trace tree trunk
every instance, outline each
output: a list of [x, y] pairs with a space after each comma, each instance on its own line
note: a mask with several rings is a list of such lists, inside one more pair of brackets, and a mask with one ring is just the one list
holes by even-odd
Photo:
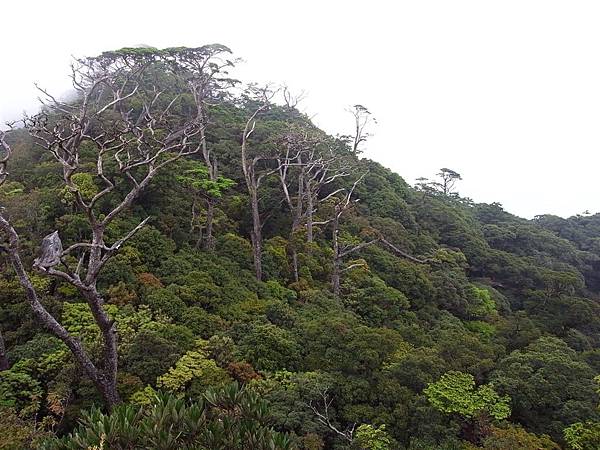
[[312, 243], [313, 241], [313, 210], [314, 210], [312, 193], [309, 192], [309, 194], [307, 197], [307, 209], [306, 213], [307, 223], [306, 225], [307, 229], [307, 242]]
[[0, 372], [9, 369], [9, 364], [2, 332], [0, 330]]
[[297, 282], [299, 281], [299, 274], [298, 259], [298, 255], [295, 246], [292, 249], [292, 265], [293, 269], [294, 281]]
[[341, 262], [339, 258], [334, 258], [332, 278], [332, 287], [333, 293], [337, 298], [340, 294], [340, 284]]
[[[197, 226], [198, 214], [196, 210], [197, 206], [197, 199], [195, 195], [194, 197], [191, 209], [190, 231], [189, 231], [192, 236]], [[198, 234], [195, 245], [195, 249], [199, 249], [203, 242], [203, 230], [202, 226], [198, 226]]]
[[103, 352], [102, 369], [96, 384], [102, 395], [109, 409], [121, 402], [117, 390], [118, 353], [117, 346], [117, 335], [116, 324], [107, 314], [103, 308], [104, 300], [97, 290], [94, 284], [82, 292], [87, 301], [95, 320], [101, 331], [103, 339]]
[[259, 211], [258, 194], [256, 189], [251, 189], [251, 204], [253, 223], [253, 229], [251, 235], [253, 254], [255, 274], [258, 281], [262, 281], [262, 229]]
[[[217, 182], [218, 176], [217, 161], [215, 157], [211, 157], [211, 151], [208, 149], [204, 129], [204, 127], [208, 121], [205, 115], [205, 111], [203, 109], [199, 112], [203, 125], [200, 132], [202, 147], [202, 154], [209, 173], [209, 179], [213, 182]], [[207, 215], [205, 225], [206, 229], [206, 233], [203, 239], [202, 248], [205, 250], [210, 251], [214, 250], [213, 231], [214, 205], [216, 200], [212, 198], [207, 198]]]
[[342, 259], [340, 253], [338, 238], [339, 224], [339, 218], [337, 210], [333, 222], [333, 232], [332, 236], [333, 242], [333, 263], [332, 282], [332, 286], [333, 294], [337, 297], [340, 293], [340, 283], [341, 269]]
[[121, 403], [121, 399], [118, 393], [117, 388], [116, 377], [107, 377], [102, 375], [99, 380], [95, 382], [96, 387], [100, 392], [102, 396], [104, 402], [108, 410], [111, 411], [113, 410], [115, 406]]
[[[94, 383], [100, 392], [109, 410], [120, 402], [116, 389], [116, 358], [113, 366], [109, 363], [107, 367], [108, 378], [96, 367], [78, 339], [74, 337], [48, 312], [40, 301], [36, 291], [24, 267], [19, 254], [19, 236], [7, 220], [0, 215], [0, 227], [9, 237], [9, 258], [21, 285], [25, 291], [33, 312], [37, 319], [51, 332], [60, 339], [70, 350], [87, 375]], [[109, 329], [113, 331], [109, 343], [113, 342], [113, 346], [108, 353], [114, 352], [116, 356], [116, 333], [111, 322]], [[98, 307], [102, 311], [102, 315], [110, 322], [101, 307], [97, 304], [96, 313], [98, 315]], [[105, 341], [105, 351], [107, 346]]]
[[203, 249], [209, 251], [214, 250], [213, 225], [214, 217], [214, 199], [207, 199], [207, 213], [205, 225], [206, 229], [206, 233], [203, 240]]
[[295, 241], [296, 233], [300, 227], [301, 217], [301, 202], [299, 207], [295, 209], [293, 221], [289, 238], [288, 245], [291, 246], [292, 262], [294, 281], [297, 282], [299, 281], [299, 275], [298, 252], [296, 246], [296, 239]]

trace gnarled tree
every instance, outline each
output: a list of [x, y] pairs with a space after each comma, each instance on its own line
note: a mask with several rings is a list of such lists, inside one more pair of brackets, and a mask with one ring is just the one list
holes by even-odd
[[362, 263], [352, 263], [344, 268], [344, 261], [346, 257], [362, 249], [379, 241], [379, 237], [375, 237], [366, 241], [357, 244], [344, 242], [340, 237], [340, 231], [342, 216], [354, 206], [357, 201], [352, 197], [356, 187], [366, 175], [366, 172], [355, 181], [350, 189], [341, 188], [331, 193], [323, 199], [323, 202], [328, 202], [332, 204], [332, 212], [330, 218], [323, 221], [315, 222], [315, 225], [330, 225], [332, 230], [332, 266], [333, 264], [331, 279], [332, 291], [337, 297], [340, 293], [340, 282], [341, 274], [356, 267]]
[[[97, 286], [98, 277], [109, 259], [148, 222], [148, 217], [119, 238], [109, 242], [106, 236], [107, 227], [118, 217], [125, 213], [163, 167], [183, 157], [197, 153], [203, 149], [205, 120], [203, 102], [206, 97], [196, 94], [197, 86], [190, 79], [189, 58], [210, 59], [213, 51], [192, 49], [125, 49], [75, 61], [72, 67], [72, 83], [77, 97], [72, 101], [62, 101], [41, 89], [43, 106], [39, 114], [25, 119], [25, 127], [40, 147], [51, 155], [62, 169], [62, 180], [79, 212], [84, 216], [90, 227], [89, 239], [64, 246], [57, 231], [44, 238], [39, 256], [33, 266], [38, 272], [61, 280], [74, 286], [87, 303], [102, 337], [102, 355], [93, 355], [49, 313], [41, 302], [21, 259], [19, 248], [19, 237], [6, 214], [0, 213], [0, 228], [7, 237], [9, 258], [37, 318], [45, 327], [63, 341], [100, 392], [109, 409], [120, 401], [116, 386], [117, 370], [117, 332], [114, 320], [105, 311], [103, 297]], [[189, 92], [196, 103], [191, 112], [182, 107], [181, 92]], [[3, 138], [1, 142], [5, 155], [0, 179], [5, 179], [10, 147]], [[90, 180], [98, 187], [94, 193], [82, 189], [82, 180]]]

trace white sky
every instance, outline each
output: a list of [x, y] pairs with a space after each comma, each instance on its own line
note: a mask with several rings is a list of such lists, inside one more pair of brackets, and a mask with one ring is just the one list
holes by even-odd
[[565, 216], [599, 209], [600, 83], [600, 1], [507, 0], [318, 1], [193, 1], [33, 0], [4, 2], [0, 30], [3, 64], [0, 73], [0, 120], [7, 120], [35, 106], [34, 80], [58, 94], [67, 90], [70, 55], [95, 55], [102, 51], [141, 44], [156, 46], [196, 46], [217, 42], [227, 45], [245, 61], [239, 75], [246, 81], [285, 83], [295, 90], [305, 89], [309, 95], [302, 105], [306, 113], [315, 114], [315, 122], [331, 133], [349, 133], [352, 119], [343, 109], [357, 102], [368, 107], [379, 122], [364, 154], [391, 168], [412, 184], [418, 176], [433, 176], [441, 166], [461, 172], [460, 192], [480, 202], [501, 202], [508, 211], [528, 218], [545, 212]]

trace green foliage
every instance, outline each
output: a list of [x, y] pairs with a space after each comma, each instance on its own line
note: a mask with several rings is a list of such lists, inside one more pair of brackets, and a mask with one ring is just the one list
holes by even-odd
[[83, 415], [80, 426], [71, 434], [61, 439], [47, 440], [42, 448], [47, 449], [65, 449], [109, 448], [116, 450], [153, 448], [159, 450], [178, 448], [215, 449], [240, 450], [250, 448], [258, 450], [286, 450], [294, 448], [289, 436], [274, 431], [268, 424], [268, 411], [264, 402], [255, 395], [234, 384], [217, 391], [209, 390], [197, 401], [191, 403], [172, 395], [164, 394], [156, 394], [150, 404], [144, 406], [122, 405], [118, 407], [110, 414], [105, 414], [96, 408]]
[[560, 450], [560, 446], [554, 442], [546, 435], [538, 436], [532, 433], [529, 433], [521, 427], [515, 426], [506, 426], [508, 427], [498, 428], [494, 427], [491, 432], [490, 436], [485, 439], [482, 447], [486, 450], [506, 450], [510, 449], [529, 450]]
[[284, 369], [295, 369], [300, 358], [300, 347], [291, 334], [287, 331], [274, 325], [268, 324], [263, 325], [252, 325], [248, 331], [243, 337], [240, 342], [240, 350], [246, 359], [255, 367], [261, 370], [272, 371]]
[[230, 381], [225, 371], [217, 366], [216, 362], [208, 357], [207, 348], [207, 342], [201, 340], [196, 342], [194, 350], [187, 351], [167, 373], [159, 377], [157, 381], [158, 387], [171, 392], [181, 392], [193, 386], [193, 391], [203, 391], [208, 387], [221, 385]]
[[190, 188], [202, 195], [214, 198], [218, 198], [222, 197], [224, 191], [232, 187], [236, 184], [233, 180], [220, 176], [214, 181], [209, 178], [208, 170], [205, 165], [197, 163], [190, 163], [186, 165], [190, 167], [188, 168], [182, 167], [182, 175], [177, 176], [177, 181], [185, 186]]
[[479, 288], [475, 286], [472, 286], [472, 290], [475, 295], [476, 302], [469, 307], [469, 313], [475, 317], [483, 318], [487, 317], [496, 311], [496, 304], [492, 298], [490, 293], [487, 289], [483, 288]]
[[44, 440], [50, 437], [50, 433], [43, 430], [43, 428], [32, 419], [25, 419], [16, 414], [13, 409], [0, 406], [0, 415], [2, 419], [0, 422], [0, 450], [18, 450], [26, 448], [39, 448]]
[[522, 350], [516, 350], [501, 361], [493, 377], [493, 381], [498, 391], [511, 396], [512, 402], [513, 416], [527, 427], [538, 433], [546, 433], [556, 439], [560, 439], [563, 428], [577, 421], [583, 421], [595, 415], [595, 410], [598, 400], [593, 379], [594, 373], [588, 365], [580, 360], [577, 354], [558, 338], [552, 337], [542, 337]]
[[456, 413], [465, 418], [472, 419], [482, 414], [486, 414], [497, 420], [505, 419], [511, 414], [510, 404], [510, 398], [506, 396], [502, 397], [498, 395], [491, 385], [481, 385], [476, 388], [475, 381], [473, 375], [452, 371], [446, 373], [437, 381], [428, 385], [424, 392], [432, 406], [445, 413]]
[[41, 397], [43, 392], [39, 382], [26, 372], [21, 372], [16, 368], [0, 372], [0, 407], [10, 408], [14, 408], [18, 413], [22, 417], [32, 416], [37, 413], [41, 403]]
[[574, 450], [595, 450], [600, 448], [600, 422], [587, 421], [585, 422], [578, 422], [571, 425], [563, 430], [564, 438], [570, 448]]
[[392, 448], [393, 440], [392, 439], [385, 430], [385, 424], [377, 427], [367, 424], [362, 424], [356, 429], [355, 436], [355, 442], [361, 449], [370, 450], [391, 450]]
[[[498, 203], [477, 204], [451, 189], [459, 174], [443, 168], [439, 180], [412, 188], [398, 175], [372, 161], [356, 158], [344, 137], [329, 137], [294, 107], [271, 105], [257, 116], [249, 148], [252, 157], [261, 156], [257, 169], [271, 174], [263, 177], [259, 193], [263, 224], [263, 282], [253, 276], [249, 198], [239, 160], [241, 131], [257, 106], [257, 101], [220, 90], [207, 92], [206, 146], [218, 163], [218, 178], [211, 180], [199, 154], [165, 167], [133, 204], [106, 229], [106, 245], [112, 245], [148, 216], [152, 220], [121, 247], [102, 270], [98, 285], [118, 332], [119, 390], [125, 403], [111, 415], [92, 409], [100, 400], [67, 348], [36, 322], [25, 294], [0, 251], [0, 328], [11, 368], [0, 373], [0, 445], [37, 448], [39, 435], [73, 433], [78, 416], [86, 418], [70, 438], [54, 441], [61, 448], [243, 448], [240, 439], [250, 433], [258, 442], [245, 448], [285, 448], [271, 428], [297, 436], [299, 449], [348, 448], [348, 444], [318, 420], [310, 405], [323, 409], [323, 395], [328, 399], [331, 423], [341, 431], [358, 423], [355, 447], [406, 449], [557, 449], [553, 440], [577, 450], [597, 449], [598, 397], [593, 380], [600, 368], [600, 214], [562, 218], [546, 215], [528, 221], [509, 214]], [[71, 189], [64, 187], [61, 169], [50, 155], [42, 153], [23, 129], [10, 135], [15, 150], [10, 162], [10, 178], [0, 189], [0, 205], [19, 233], [23, 261], [29, 271], [43, 237], [58, 228], [64, 245], [89, 241], [90, 225], [74, 200], [75, 187], [88, 202], [105, 184], [93, 174], [98, 155], [93, 146], [84, 143]], [[367, 174], [353, 191], [358, 201], [340, 222], [340, 244], [358, 244], [378, 234], [406, 253], [426, 261], [421, 264], [374, 243], [347, 257], [362, 265], [343, 273], [340, 296], [331, 295], [331, 224], [314, 226], [314, 241], [306, 242], [305, 215], [298, 229], [290, 234], [291, 218], [276, 175], [276, 159], [290, 131], [318, 136], [317, 155], [338, 158], [352, 172]], [[138, 61], [148, 65], [147, 79], [157, 82], [162, 92], [159, 102], [187, 122], [193, 102], [171, 75], [173, 57], [195, 58], [218, 52], [226, 59], [229, 49], [215, 45], [188, 49], [127, 48], [100, 55], [101, 64]], [[85, 347], [95, 364], [101, 361], [102, 339], [88, 306], [74, 286], [39, 272], [30, 276], [43, 304]], [[207, 201], [214, 207], [214, 250], [197, 249], [198, 230], [205, 225]], [[129, 184], [117, 182], [113, 191], [94, 206], [100, 219], [127, 191]], [[207, 387], [221, 387], [233, 378], [249, 388], [243, 395], [227, 389], [211, 400], [202, 395]], [[353, 175], [334, 179], [318, 194], [319, 198], [352, 186]], [[297, 201], [300, 167], [293, 166], [288, 173], [292, 198]], [[254, 404], [249, 421], [235, 414], [237, 402]], [[331, 204], [316, 207], [315, 221], [328, 221]], [[112, 180], [118, 167], [107, 152], [104, 173]], [[265, 422], [253, 420], [268, 408], [270, 415]], [[298, 280], [293, 270], [293, 256], [297, 256]]]
[[[89, 201], [92, 197], [98, 193], [98, 188], [94, 182], [93, 176], [89, 173], [82, 172], [74, 174], [71, 179], [74, 185], [75, 192], [79, 191], [84, 200]], [[64, 203], [71, 204], [75, 202], [75, 195], [70, 188], [65, 187], [62, 193], [62, 200]]]

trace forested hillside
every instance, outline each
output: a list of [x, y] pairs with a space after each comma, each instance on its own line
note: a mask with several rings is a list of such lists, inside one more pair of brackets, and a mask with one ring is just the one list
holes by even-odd
[[[297, 100], [288, 90], [240, 84], [226, 73], [234, 64], [226, 47], [215, 45], [191, 49], [125, 49], [75, 61], [73, 68], [74, 99], [64, 102], [42, 91], [43, 109], [0, 135], [0, 449], [411, 449], [553, 449], [598, 450], [600, 446], [600, 214], [565, 218], [543, 215], [528, 221], [505, 212], [500, 204], [479, 204], [460, 195], [460, 174], [445, 168], [411, 188], [399, 175], [360, 155], [368, 143], [370, 112], [358, 104], [350, 110], [347, 132], [330, 137], [298, 110]], [[398, 149], [408, 161], [411, 149]]]

